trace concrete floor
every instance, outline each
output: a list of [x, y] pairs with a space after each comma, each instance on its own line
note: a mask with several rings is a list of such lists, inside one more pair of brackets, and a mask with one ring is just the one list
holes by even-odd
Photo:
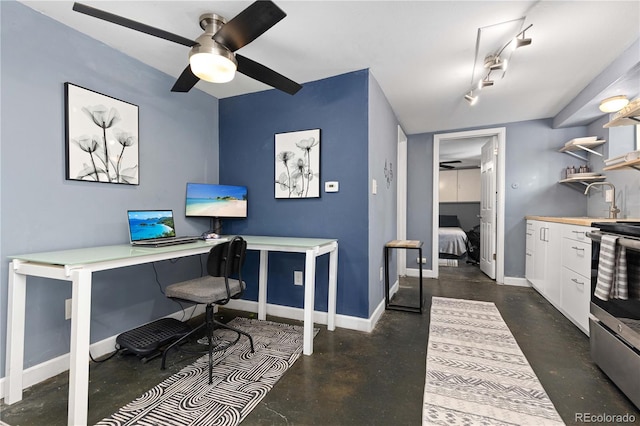
[[[578, 413], [607, 414], [633, 414], [640, 425], [640, 412], [590, 360], [588, 338], [531, 288], [496, 285], [473, 266], [463, 265], [457, 268], [440, 267], [440, 279], [424, 279], [426, 311], [422, 315], [395, 311], [386, 311], [372, 333], [340, 329], [329, 333], [323, 326], [314, 341], [314, 355], [302, 356], [244, 421], [242, 425], [420, 425], [425, 375], [425, 362], [429, 323], [429, 312], [432, 295], [494, 302], [565, 423], [580, 424], [575, 418]], [[160, 358], [143, 364], [136, 357], [119, 355], [103, 363], [91, 363], [90, 379], [89, 423], [96, 423], [195, 359], [194, 355], [175, 355], [170, 356], [168, 370], [160, 371]], [[24, 391], [24, 400], [11, 406], [0, 405], [0, 419], [11, 425], [66, 425], [68, 374], [62, 374]], [[417, 295], [417, 278], [401, 279], [400, 299]], [[243, 313], [222, 310], [225, 321]], [[269, 317], [271, 321], [293, 322]]]

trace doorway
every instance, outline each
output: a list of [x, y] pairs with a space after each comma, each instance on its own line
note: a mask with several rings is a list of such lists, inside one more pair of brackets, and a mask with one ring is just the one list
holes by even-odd
[[[432, 268], [433, 276], [437, 278], [439, 274], [439, 252], [438, 235], [440, 208], [440, 201], [439, 192], [440, 180], [441, 144], [450, 143], [463, 146], [465, 142], [480, 141], [484, 144], [488, 141], [494, 141], [496, 150], [491, 150], [494, 155], [494, 161], [492, 166], [495, 177], [495, 188], [486, 179], [482, 178], [483, 206], [487, 207], [487, 199], [492, 208], [494, 207], [495, 218], [491, 227], [481, 226], [481, 240], [484, 236], [484, 250], [491, 250], [484, 256], [491, 256], [491, 261], [495, 260], [495, 264], [488, 266], [494, 270], [496, 283], [504, 283], [504, 199], [505, 151], [506, 129], [501, 128], [488, 129], [440, 134], [434, 135], [433, 152], [433, 203], [432, 226]], [[481, 215], [487, 214], [484, 207]], [[481, 160], [480, 151], [477, 159]], [[484, 267], [487, 268], [486, 258]]]

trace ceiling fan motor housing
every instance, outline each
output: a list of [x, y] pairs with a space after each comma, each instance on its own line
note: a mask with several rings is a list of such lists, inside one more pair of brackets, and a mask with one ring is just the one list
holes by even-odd
[[209, 81], [220, 83], [226, 82], [233, 78], [233, 73], [237, 67], [237, 61], [234, 54], [227, 48], [213, 40], [213, 35], [219, 31], [226, 22], [225, 18], [219, 15], [211, 13], [200, 15], [200, 25], [204, 32], [195, 41], [198, 43], [192, 47], [189, 55], [190, 61], [193, 65], [193, 56], [201, 54], [210, 61], [215, 59], [215, 63], [208, 64], [208, 67], [224, 67], [229, 68], [229, 60], [233, 65], [233, 71], [223, 75], [229, 75], [231, 78], [216, 78], [212, 75], [199, 75], [192, 65], [192, 71], [200, 78]]

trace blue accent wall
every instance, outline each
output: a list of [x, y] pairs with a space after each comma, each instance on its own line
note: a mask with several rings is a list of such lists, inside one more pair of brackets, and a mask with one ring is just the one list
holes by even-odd
[[[335, 238], [339, 241], [337, 312], [345, 315], [368, 318], [369, 303], [368, 250], [368, 108], [368, 71], [364, 70], [308, 83], [294, 96], [271, 90], [219, 100], [220, 120], [220, 183], [248, 186], [248, 218], [241, 220], [225, 220], [222, 231], [227, 234], [262, 235]], [[275, 134], [317, 128], [321, 130], [320, 197], [313, 199], [275, 199]], [[303, 287], [293, 285], [293, 270], [304, 270], [304, 255], [296, 254], [271, 253], [269, 260], [268, 303], [297, 307], [303, 307]], [[315, 310], [327, 311], [328, 255], [318, 260]], [[257, 253], [248, 253], [246, 278], [250, 285], [244, 297], [249, 300], [257, 300], [257, 281], [258, 259]], [[339, 193], [324, 193], [325, 181], [339, 181]]]
[[[0, 198], [1, 208], [0, 235], [0, 372], [5, 368], [8, 256], [20, 254], [75, 248], [128, 243], [126, 212], [128, 208], [174, 209], [178, 231], [187, 234], [203, 232], [209, 224], [206, 220], [184, 219], [185, 187], [187, 181], [217, 182], [218, 176], [218, 100], [196, 89], [186, 94], [171, 93], [173, 78], [16, 2], [1, 1], [1, 69]], [[134, 186], [65, 180], [64, 117], [64, 85], [67, 81], [139, 106], [139, 147], [140, 185]], [[160, 261], [155, 264], [158, 280], [151, 264], [96, 273], [93, 277], [91, 341], [96, 342], [177, 311], [181, 308], [163, 295], [158, 288], [182, 279], [199, 275], [200, 265], [196, 257], [173, 263]], [[70, 322], [64, 319], [64, 300], [71, 296], [71, 283], [29, 277], [27, 285], [25, 368], [69, 352]]]

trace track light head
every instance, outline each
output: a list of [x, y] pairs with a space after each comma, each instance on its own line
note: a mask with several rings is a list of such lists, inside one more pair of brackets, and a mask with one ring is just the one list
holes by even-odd
[[492, 55], [485, 56], [484, 66], [486, 69], [493, 70], [506, 70], [507, 66], [507, 59], [501, 59], [499, 55]]
[[494, 81], [490, 79], [490, 71], [489, 74], [482, 80], [480, 80], [478, 84], [478, 89], [481, 89], [485, 87], [493, 86], [494, 85]]
[[469, 103], [472, 106], [476, 104], [478, 100], [478, 96], [474, 96], [473, 93], [473, 91], [469, 91], [464, 97]]
[[516, 41], [516, 48], [517, 48], [530, 45], [532, 43], [532, 39], [530, 38], [517, 38]]
[[525, 29], [520, 35], [516, 37], [515, 44], [515, 48], [517, 48], [530, 45], [532, 43], [532, 39], [530, 38], [525, 38]]

